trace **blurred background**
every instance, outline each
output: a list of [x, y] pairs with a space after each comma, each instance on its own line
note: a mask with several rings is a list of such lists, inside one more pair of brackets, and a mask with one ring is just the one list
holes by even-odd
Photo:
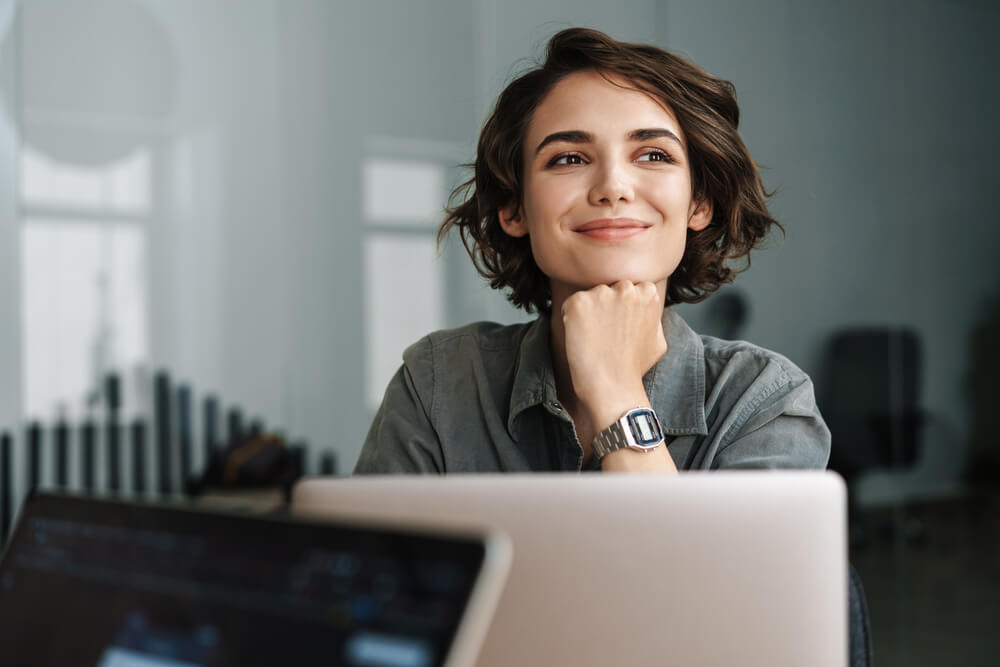
[[[479, 127], [503, 85], [537, 58], [550, 34], [576, 24], [675, 50], [735, 84], [742, 110], [742, 134], [774, 194], [771, 210], [788, 231], [754, 255], [752, 270], [702, 304], [678, 308], [698, 332], [746, 339], [782, 353], [811, 374], [834, 437], [834, 467], [850, 482], [852, 558], [869, 592], [878, 665], [986, 665], [1000, 647], [993, 625], [1000, 614], [1000, 444], [991, 420], [998, 397], [1000, 318], [997, 131], [999, 6], [988, 0], [853, 0], [842, 2], [683, 0], [394, 0], [0, 0], [0, 430], [7, 431], [14, 505], [30, 484], [80, 486], [79, 458], [73, 454], [63, 475], [21, 445], [29, 426], [104, 421], [109, 411], [107, 377], [115, 377], [113, 410], [122, 425], [149, 418], [160, 403], [157, 377], [189, 392], [179, 431], [222, 433], [227, 413], [299, 444], [305, 470], [351, 471], [382, 392], [405, 346], [431, 330], [486, 319], [510, 323], [527, 319], [478, 278], [455, 238], [437, 252], [434, 236], [449, 192], [466, 175], [459, 165], [472, 159]], [[195, 441], [192, 471], [208, 448]], [[199, 408], [203, 396], [216, 399], [218, 412]], [[97, 486], [116, 474], [97, 467]], [[153, 455], [137, 466], [155, 474]]]

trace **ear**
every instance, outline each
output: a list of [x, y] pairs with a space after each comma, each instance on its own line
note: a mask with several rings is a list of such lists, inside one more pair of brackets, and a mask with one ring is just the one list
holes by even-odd
[[710, 223], [712, 219], [713, 208], [711, 202], [707, 200], [692, 200], [691, 209], [689, 212], [688, 228], [695, 231], [700, 231], [706, 228]]
[[498, 212], [499, 221], [503, 230], [509, 235], [518, 238], [528, 235], [528, 227], [522, 216], [518, 206], [515, 203], [502, 208]]

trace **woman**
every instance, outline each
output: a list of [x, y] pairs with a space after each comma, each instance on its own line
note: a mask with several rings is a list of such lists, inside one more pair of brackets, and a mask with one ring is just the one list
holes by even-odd
[[505, 326], [485, 322], [429, 335], [404, 351], [404, 363], [389, 384], [357, 464], [356, 473], [588, 470], [676, 473], [678, 469], [825, 467], [831, 438], [816, 406], [810, 378], [784, 357], [745, 342], [730, 342], [695, 334], [669, 306], [701, 300], [736, 276], [729, 262], [744, 259], [776, 223], [767, 210], [762, 179], [737, 131], [739, 112], [731, 84], [660, 48], [619, 42], [594, 30], [568, 29], [550, 39], [544, 64], [514, 80], [502, 93], [479, 138], [474, 177], [455, 192], [438, 240], [456, 227], [479, 272], [517, 306], [539, 314], [534, 323]]

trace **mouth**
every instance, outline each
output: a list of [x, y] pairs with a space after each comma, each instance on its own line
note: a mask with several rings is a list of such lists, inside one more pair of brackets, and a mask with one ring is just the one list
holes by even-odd
[[642, 221], [626, 218], [619, 218], [615, 219], [600, 219], [587, 222], [573, 229], [573, 231], [594, 240], [609, 241], [623, 240], [639, 235], [653, 225]]

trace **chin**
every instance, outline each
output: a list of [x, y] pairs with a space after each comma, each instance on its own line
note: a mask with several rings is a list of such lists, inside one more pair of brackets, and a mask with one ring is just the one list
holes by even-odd
[[648, 275], [630, 274], [628, 275], [619, 275], [609, 276], [596, 280], [592, 286], [596, 286], [601, 284], [610, 285], [627, 280], [635, 284], [645, 282], [657, 283], [666, 279], [662, 277], [652, 277]]

